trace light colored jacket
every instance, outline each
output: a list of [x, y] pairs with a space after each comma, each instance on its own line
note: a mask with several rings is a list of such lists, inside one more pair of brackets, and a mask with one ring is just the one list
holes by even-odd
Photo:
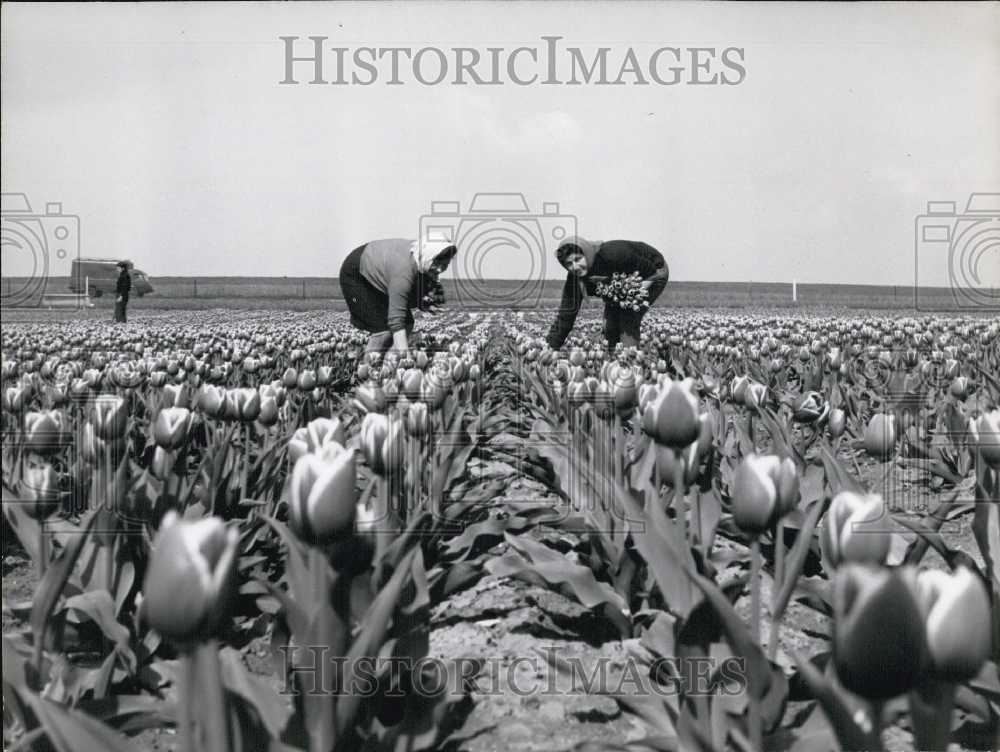
[[405, 330], [408, 311], [416, 304], [415, 293], [418, 270], [411, 251], [413, 243], [412, 239], [397, 239], [374, 240], [366, 244], [360, 260], [360, 271], [362, 276], [377, 289], [388, 296], [388, 309], [387, 320], [390, 332]]

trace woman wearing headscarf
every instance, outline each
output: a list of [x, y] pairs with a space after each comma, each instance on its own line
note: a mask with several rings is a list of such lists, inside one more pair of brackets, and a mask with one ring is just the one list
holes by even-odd
[[400, 351], [407, 350], [414, 325], [412, 309], [430, 310], [444, 301], [438, 278], [458, 252], [456, 246], [451, 242], [440, 240], [385, 239], [372, 241], [353, 250], [342, 264], [339, 280], [352, 325], [370, 333], [367, 350], [383, 352], [391, 348]]
[[[616, 240], [605, 242], [595, 242], [577, 237], [564, 241], [555, 252], [559, 261], [568, 272], [557, 317], [550, 329], [547, 339], [550, 348], [559, 349], [572, 330], [583, 299], [589, 295], [596, 295], [598, 283], [609, 281], [613, 274], [631, 274], [637, 272], [643, 278], [642, 286], [647, 292], [647, 300], [651, 306], [662, 292], [669, 278], [669, 268], [662, 254], [650, 245], [637, 241]], [[645, 311], [624, 310], [611, 301], [605, 301], [604, 313], [605, 329], [609, 350], [613, 351], [620, 341], [626, 347], [639, 345], [641, 321]]]

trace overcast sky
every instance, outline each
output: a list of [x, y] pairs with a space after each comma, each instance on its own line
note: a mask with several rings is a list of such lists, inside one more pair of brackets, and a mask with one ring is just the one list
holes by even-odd
[[[464, 213], [476, 192], [523, 193], [532, 215], [557, 202], [558, 214], [518, 226], [549, 247], [543, 254], [502, 242], [513, 233], [476, 237], [458, 268], [485, 276], [560, 275], [550, 251], [557, 225], [594, 239], [642, 239], [663, 251], [677, 280], [913, 284], [915, 257], [928, 284], [947, 284], [947, 244], [914, 250], [914, 222], [929, 200], [955, 201], [960, 214], [971, 192], [1000, 192], [1000, 4], [828, 4], [480, 3], [380, 4], [2, 4], [2, 188], [26, 196], [38, 214], [52, 201], [80, 218], [80, 254], [130, 258], [150, 274], [336, 276], [345, 254], [368, 239], [415, 236], [434, 201], [458, 201]], [[285, 84], [286, 45], [281, 36], [296, 36], [295, 55], [312, 54], [311, 36], [324, 36], [324, 78], [371, 76], [351, 59], [363, 48], [439, 48], [449, 69], [443, 83], [425, 86], [415, 78], [413, 58], [401, 57], [395, 86], [389, 57], [376, 60], [374, 84], [312, 84], [312, 63], [294, 63], [295, 85]], [[498, 83], [455, 85], [455, 46], [481, 53], [480, 77], [490, 80], [489, 55], [499, 54]], [[607, 47], [607, 80], [623, 79], [622, 85], [568, 84], [574, 62], [570, 46], [588, 63]], [[558, 36], [554, 85], [540, 83], [548, 74], [544, 36]], [[659, 79], [680, 78], [673, 86], [650, 80], [651, 56], [663, 46], [680, 50], [657, 57]], [[427, 53], [416, 73], [427, 80], [437, 76], [438, 54]], [[519, 56], [512, 72], [505, 63], [519, 46], [536, 50]], [[344, 69], [339, 72], [333, 47], [345, 48]], [[631, 54], [640, 70], [619, 74]], [[16, 259], [4, 249], [5, 276]], [[706, 67], [694, 71], [691, 55], [700, 56]]]

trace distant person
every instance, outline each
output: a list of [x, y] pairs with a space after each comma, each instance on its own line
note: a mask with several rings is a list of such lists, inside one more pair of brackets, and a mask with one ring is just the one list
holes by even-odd
[[116, 285], [116, 298], [114, 314], [114, 321], [123, 323], [126, 322], [126, 307], [128, 303], [132, 284], [131, 277], [129, 273], [129, 264], [124, 261], [117, 263], [119, 270], [119, 274]]
[[[650, 306], [661, 294], [669, 278], [669, 268], [662, 254], [648, 244], [636, 241], [616, 240], [600, 243], [576, 237], [563, 242], [555, 253], [559, 262], [568, 272], [557, 316], [548, 333], [547, 342], [552, 349], [559, 349], [573, 329], [580, 306], [587, 295], [597, 295], [597, 283], [609, 281], [612, 275], [618, 273], [631, 274], [638, 271]], [[639, 345], [641, 321], [646, 311], [624, 310], [612, 301], [605, 301], [604, 310], [605, 332], [609, 350], [613, 352], [619, 342], [627, 347]]]
[[384, 352], [390, 348], [399, 351], [407, 350], [414, 325], [412, 309], [429, 310], [443, 301], [438, 278], [446, 269], [457, 253], [457, 247], [449, 241], [437, 240], [414, 241], [407, 239], [374, 240], [357, 248], [348, 255], [341, 267], [339, 280], [353, 326], [370, 333], [367, 351]]

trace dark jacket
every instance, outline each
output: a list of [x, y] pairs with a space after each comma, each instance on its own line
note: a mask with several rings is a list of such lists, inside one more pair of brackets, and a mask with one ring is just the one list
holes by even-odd
[[605, 281], [614, 274], [638, 272], [643, 279], [664, 285], [669, 278], [669, 270], [663, 255], [650, 245], [637, 241], [615, 240], [600, 244], [589, 262], [588, 273], [581, 279], [571, 274], [567, 276], [558, 313], [547, 337], [549, 347], [559, 349], [572, 330], [584, 296], [581, 283], [588, 295], [596, 295], [597, 282]]
[[119, 297], [123, 298], [123, 301], [127, 302], [129, 298], [129, 294], [131, 289], [132, 284], [130, 275], [127, 271], [123, 271], [119, 275], [116, 286], [116, 292]]

